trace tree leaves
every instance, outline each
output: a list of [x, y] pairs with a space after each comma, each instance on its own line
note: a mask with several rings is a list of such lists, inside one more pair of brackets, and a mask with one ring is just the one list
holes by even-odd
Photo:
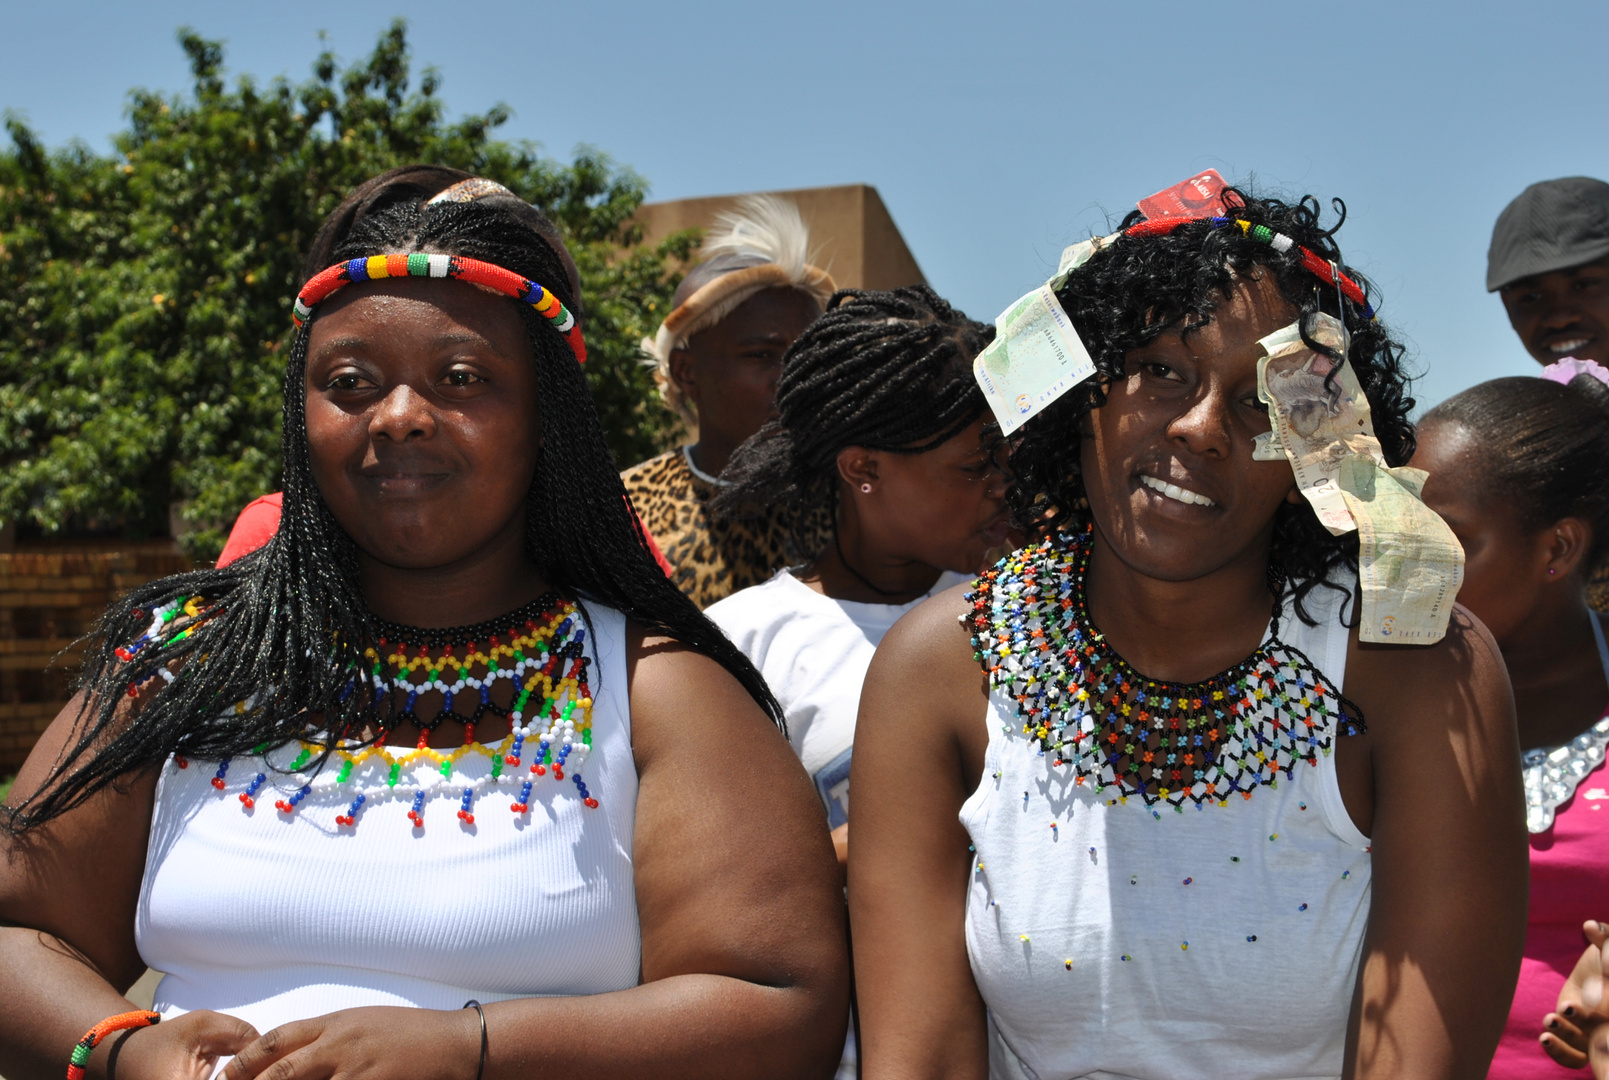
[[647, 192], [644, 179], [593, 148], [580, 147], [569, 165], [545, 156], [538, 145], [491, 138], [510, 114], [502, 104], [449, 123], [435, 71], [426, 70], [414, 88], [404, 22], [385, 30], [370, 56], [343, 68], [327, 50], [314, 60], [312, 78], [298, 85], [279, 78], [262, 87], [247, 75], [226, 86], [223, 46], [182, 28], [177, 39], [190, 60], [193, 86], [188, 97], [131, 91], [127, 125], [105, 157], [78, 143], [50, 151], [14, 116], [4, 120], [12, 147], [0, 152], [0, 518], [45, 534], [96, 529], [135, 538], [166, 533], [173, 504], [190, 528], [181, 540], [195, 559], [213, 558], [240, 507], [279, 484], [280, 383], [290, 334], [289, 310], [303, 255], [322, 219], [361, 181], [390, 167], [424, 161], [455, 166], [499, 181], [548, 213], [563, 232], [583, 276], [590, 384], [616, 460], [625, 467], [666, 448], [677, 433], [675, 418], [659, 401], [636, 344], [657, 327], [697, 237], [680, 233], [650, 250], [630, 220]]

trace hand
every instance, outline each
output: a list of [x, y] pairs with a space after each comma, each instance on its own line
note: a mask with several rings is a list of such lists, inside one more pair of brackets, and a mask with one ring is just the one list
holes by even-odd
[[109, 1046], [106, 1071], [109, 1080], [209, 1080], [219, 1058], [237, 1053], [258, 1037], [257, 1031], [245, 1021], [225, 1014], [202, 1010], [164, 1020], [153, 1026], [132, 1031], [123, 1037], [112, 1036], [102, 1046]]
[[480, 1019], [474, 1009], [447, 1011], [394, 1007], [369, 1007], [349, 1009], [284, 1025], [266, 1033], [239, 1051], [223, 1072], [223, 1080], [415, 1080], [475, 1080], [480, 1064]]
[[1589, 921], [1583, 925], [1588, 944], [1560, 993], [1556, 1011], [1544, 1017], [1545, 1030], [1541, 1037], [1543, 1048], [1557, 1063], [1568, 1068], [1579, 1068], [1590, 1065], [1595, 1080], [1609, 1080], [1609, 949], [1604, 948], [1609, 938], [1609, 926], [1597, 921]]

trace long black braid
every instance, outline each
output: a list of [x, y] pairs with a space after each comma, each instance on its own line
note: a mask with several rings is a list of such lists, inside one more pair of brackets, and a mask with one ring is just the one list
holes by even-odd
[[[373, 690], [353, 674], [365, 671], [364, 649], [379, 636], [359, 584], [356, 546], [336, 521], [314, 485], [305, 422], [305, 383], [310, 320], [295, 336], [284, 381], [284, 503], [280, 529], [266, 546], [227, 566], [177, 575], [139, 587], [102, 616], [79, 683], [86, 695], [74, 742], [56, 765], [50, 782], [9, 816], [8, 830], [23, 831], [75, 807], [119, 777], [160, 765], [172, 753], [215, 760], [309, 737], [311, 727], [336, 739], [358, 737], [377, 714]], [[562, 338], [527, 305], [520, 305], [537, 363], [538, 425], [544, 439], [527, 501], [527, 554], [560, 593], [613, 606], [651, 632], [668, 636], [722, 664], [780, 726], [782, 713], [755, 666], [663, 575], [629, 506], [577, 361]], [[421, 251], [477, 257], [543, 283], [570, 307], [572, 294], [559, 252], [521, 218], [485, 201], [422, 208], [417, 201], [391, 207], [357, 222], [335, 252], [337, 258]], [[170, 623], [169, 633], [125, 661], [116, 651], [139, 638], [158, 607], [200, 596], [207, 610], [180, 641], [169, 640], [187, 621]], [[129, 688], [163, 676], [167, 669], [173, 680], [123, 711]]]
[[[1015, 479], [1008, 497], [1019, 523], [1034, 534], [1084, 526], [1090, 519], [1078, 462], [1085, 416], [1105, 402], [1104, 383], [1123, 378], [1125, 354], [1180, 326], [1205, 324], [1236, 282], [1258, 267], [1270, 272], [1282, 295], [1300, 312], [1306, 344], [1320, 352], [1335, 354], [1308, 334], [1314, 313], [1322, 311], [1341, 318], [1350, 334], [1349, 360], [1370, 405], [1374, 429], [1389, 465], [1402, 465], [1414, 454], [1414, 434], [1409, 415], [1414, 406], [1402, 360], [1405, 351], [1382, 323], [1365, 317], [1360, 308], [1304, 268], [1295, 246], [1282, 254], [1234, 225], [1199, 221], [1157, 237], [1121, 238], [1074, 271], [1057, 295], [1097, 365], [1097, 374], [1027, 423], [1009, 458]], [[1304, 500], [1301, 505], [1283, 504], [1276, 514], [1269, 566], [1271, 583], [1286, 582], [1294, 590], [1297, 615], [1307, 620], [1301, 603], [1312, 589], [1342, 566], [1357, 570], [1358, 534], [1330, 535]], [[1339, 266], [1371, 296], [1371, 285], [1344, 262], [1332, 235], [1340, 228], [1320, 229], [1320, 203], [1309, 195], [1292, 204], [1231, 188], [1224, 193], [1232, 216], [1283, 234]], [[1135, 211], [1122, 221], [1124, 228], [1141, 219]], [[1344, 222], [1344, 204], [1333, 202]]]
[[971, 320], [924, 285], [881, 291], [841, 290], [832, 296], [823, 315], [807, 328], [786, 353], [777, 390], [777, 416], [737, 449], [722, 477], [731, 483], [719, 493], [712, 506], [716, 516], [746, 517], [780, 505], [794, 521], [807, 521], [811, 509], [833, 505], [837, 489], [837, 454], [848, 445], [905, 453], [927, 452], [960, 432], [985, 412], [986, 403], [970, 371], [973, 358], [993, 339], [994, 327]]

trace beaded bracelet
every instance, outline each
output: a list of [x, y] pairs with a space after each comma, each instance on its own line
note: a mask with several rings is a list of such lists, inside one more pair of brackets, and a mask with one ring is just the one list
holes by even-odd
[[92, 1027], [79, 1041], [72, 1052], [67, 1072], [67, 1080], [83, 1080], [86, 1065], [94, 1050], [106, 1036], [115, 1032], [152, 1026], [160, 1021], [160, 1013], [144, 1010], [137, 1010], [111, 1016]]

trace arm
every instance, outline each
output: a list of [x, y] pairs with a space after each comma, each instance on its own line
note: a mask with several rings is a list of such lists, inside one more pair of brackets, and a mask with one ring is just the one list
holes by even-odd
[[[639, 777], [634, 843], [635, 884], [642, 937], [642, 985], [628, 990], [582, 997], [521, 999], [485, 1005], [489, 1043], [484, 1080], [527, 1080], [531, 1076], [768, 1078], [829, 1077], [841, 1053], [847, 1016], [848, 971], [843, 902], [819, 800], [787, 742], [732, 677], [708, 658], [662, 640], [640, 640], [640, 630], [629, 661], [633, 742]], [[224, 1071], [228, 1080], [350, 1077], [474, 1080], [479, 1052], [479, 1027], [475, 1013], [374, 1008], [349, 1010], [277, 1028], [244, 1050]]]
[[1373, 839], [1372, 907], [1353, 1004], [1344, 1073], [1346, 1077], [1484, 1078], [1509, 1011], [1523, 948], [1528, 890], [1528, 855], [1513, 699], [1499, 651], [1484, 627], [1459, 607], [1442, 642], [1421, 648], [1352, 646], [1346, 690], [1364, 711], [1370, 729], [1363, 748], [1372, 771], [1372, 822], [1358, 822]]
[[862, 695], [852, 770], [854, 841], [849, 860], [849, 890], [860, 1017], [862, 1076], [980, 1080], [988, 1075], [985, 1010], [972, 976], [964, 935], [964, 914], [971, 859], [967, 834], [959, 822], [959, 808], [977, 784], [987, 741], [984, 720], [988, 689], [965, 632], [955, 621], [965, 606], [958, 587], [928, 601], [894, 625], [873, 658]]
[[[21, 837], [0, 835], [0, 981], [9, 1008], [0, 1011], [0, 1071], [11, 1080], [54, 1080], [62, 1075], [74, 1044], [90, 1027], [109, 1016], [136, 1008], [122, 995], [146, 970], [134, 944], [135, 915], [144, 866], [156, 776], [147, 772], [125, 778], [76, 809]], [[115, 1051], [122, 1066], [130, 1064], [120, 1047], [139, 1045], [153, 1071], [119, 1068], [120, 1080], [131, 1074], [203, 1080], [218, 1056], [234, 1052], [257, 1034], [244, 1022], [214, 1013], [198, 1013], [151, 1029], [107, 1039], [91, 1058], [89, 1074], [104, 1078]], [[44, 785], [59, 754], [70, 745], [82, 698], [72, 700], [43, 735], [20, 772], [7, 801], [13, 807]]]

